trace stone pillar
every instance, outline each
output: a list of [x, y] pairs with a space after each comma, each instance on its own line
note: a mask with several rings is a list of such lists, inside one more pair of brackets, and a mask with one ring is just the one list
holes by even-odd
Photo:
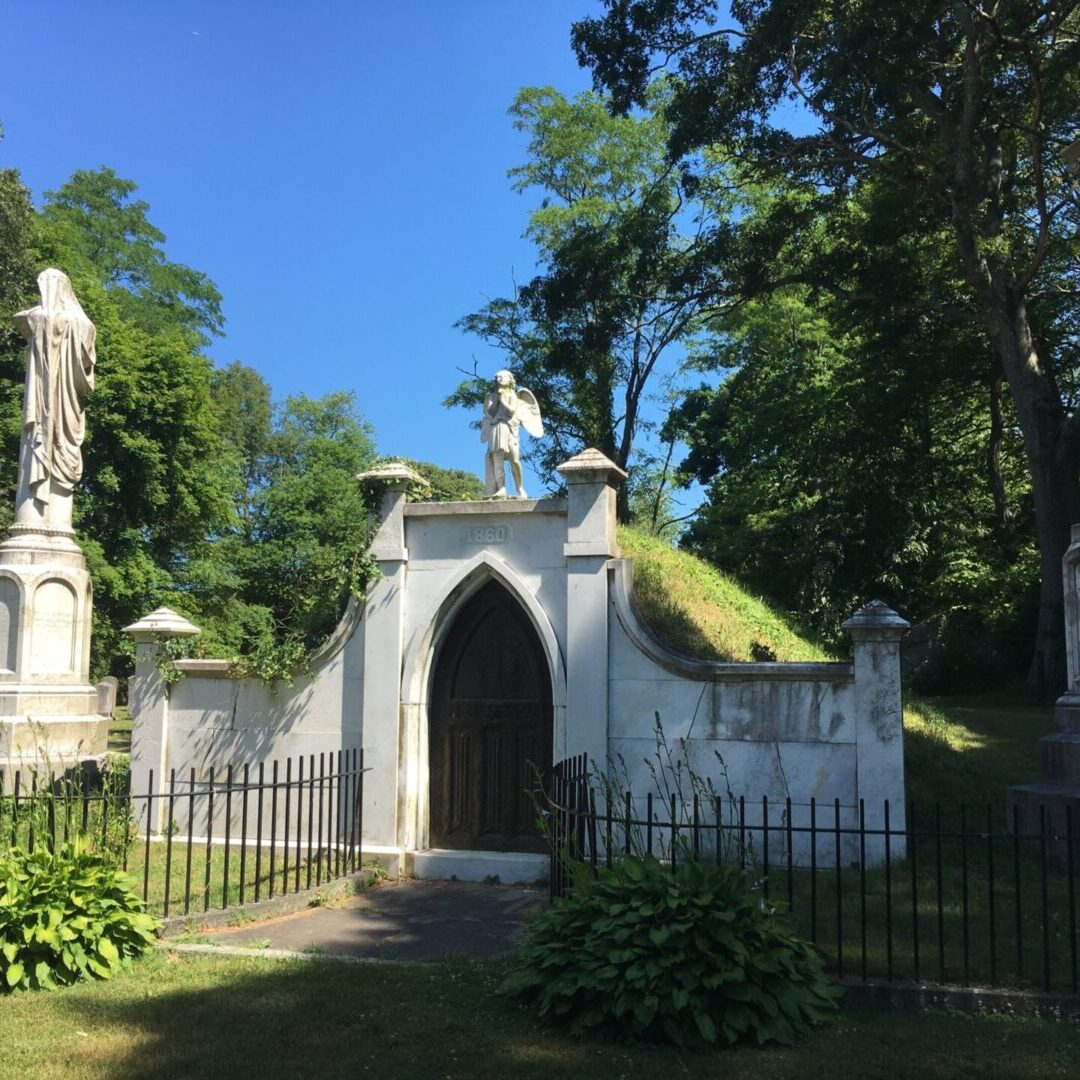
[[[1042, 777], [1034, 783], [1013, 786], [1010, 790], [1006, 811], [1008, 828], [1013, 829], [1014, 807], [1019, 809], [1021, 833], [1035, 835], [1040, 833], [1040, 815], [1045, 813], [1049, 855], [1057, 862], [1065, 860], [1066, 807], [1070, 807], [1074, 828], [1080, 833], [1080, 693], [1080, 525], [1074, 524], [1071, 529], [1071, 543], [1063, 558], [1064, 597], [1068, 684], [1065, 693], [1057, 700], [1054, 712], [1057, 732], [1040, 739], [1039, 748]], [[1074, 858], [1080, 853], [1074, 849]]]
[[563, 550], [567, 560], [566, 695], [566, 755], [585, 754], [604, 770], [608, 755], [608, 687], [609, 683], [608, 636], [608, 561], [619, 556], [616, 535], [616, 485], [626, 478], [626, 473], [596, 449], [587, 449], [557, 468], [568, 486], [567, 540]]
[[[890, 827], [902, 831], [906, 826], [906, 807], [904, 777], [903, 720], [901, 685], [900, 640], [910, 624], [881, 601], [872, 601], [859, 609], [843, 625], [852, 638], [853, 646], [856, 729], [856, 797], [865, 800], [866, 828], [884, 828], [884, 801], [889, 800]], [[885, 845], [873, 843], [867, 838], [867, 859], [872, 862], [880, 861]], [[903, 856], [906, 846], [901, 838], [893, 842], [892, 852], [895, 857]], [[857, 811], [852, 824], [857, 824]]]
[[132, 719], [131, 790], [137, 801], [138, 825], [140, 832], [161, 833], [166, 800], [155, 799], [150, 812], [146, 814], [147, 802], [138, 797], [167, 791], [169, 699], [169, 687], [158, 665], [164, 642], [171, 638], [197, 635], [201, 630], [169, 609], [163, 606], [123, 630], [134, 638], [136, 645], [136, 666], [134, 675], [129, 682], [129, 707]]
[[358, 475], [359, 481], [381, 487], [381, 523], [370, 549], [383, 575], [373, 583], [365, 600], [363, 650], [362, 742], [365, 756], [363, 827], [365, 840], [376, 846], [414, 846], [415, 838], [401, 835], [410, 818], [399, 805], [410, 785], [404, 773], [408, 757], [402, 753], [402, 722], [401, 683], [403, 659], [403, 607], [408, 554], [405, 544], [404, 508], [408, 489], [424, 479], [402, 462], [390, 462]]

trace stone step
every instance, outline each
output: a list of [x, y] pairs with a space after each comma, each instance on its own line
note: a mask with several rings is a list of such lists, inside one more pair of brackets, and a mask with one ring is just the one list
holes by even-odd
[[1040, 739], [1039, 750], [1043, 778], [1050, 783], [1080, 786], [1080, 733], [1060, 732]]
[[410, 853], [411, 866], [406, 868], [415, 878], [430, 880], [454, 880], [470, 882], [497, 881], [503, 884], [532, 884], [547, 877], [550, 866], [550, 857], [545, 854], [487, 851], [430, 849]]

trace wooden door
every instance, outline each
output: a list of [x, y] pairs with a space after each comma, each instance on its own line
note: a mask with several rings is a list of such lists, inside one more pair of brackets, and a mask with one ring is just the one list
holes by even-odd
[[547, 848], [536, 822], [536, 807], [530, 794], [536, 786], [535, 769], [551, 766], [553, 741], [551, 679], [540, 639], [522, 608], [502, 586], [492, 581], [480, 589], [463, 607], [447, 635], [437, 660], [431, 701], [429, 735], [431, 811], [431, 847], [515, 851], [543, 851]]

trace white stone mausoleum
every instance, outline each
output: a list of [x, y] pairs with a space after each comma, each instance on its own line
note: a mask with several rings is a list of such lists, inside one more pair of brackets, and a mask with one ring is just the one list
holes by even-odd
[[175, 660], [183, 678], [169, 686], [158, 665], [161, 640], [196, 629], [163, 610], [130, 628], [137, 641], [138, 663], [130, 694], [134, 718], [133, 791], [145, 792], [152, 769], [158, 791], [170, 771], [204, 780], [209, 768], [363, 747], [366, 767], [362, 816], [365, 854], [377, 852], [416, 876], [535, 878], [545, 866], [530, 795], [535, 769], [583, 752], [600, 765], [621, 755], [636, 793], [651, 783], [644, 761], [654, 752], [657, 714], [669, 741], [685, 740], [686, 756], [701, 774], [716, 774], [721, 757], [729, 795], [745, 795], [750, 814], [763, 798], [792, 802], [792, 818], [802, 820], [812, 798], [832, 809], [839, 799], [846, 826], [854, 822], [863, 799], [868, 829], [880, 824], [884, 800], [891, 801], [893, 828], [905, 827], [899, 639], [908, 624], [883, 604], [868, 604], [847, 622], [854, 650], [852, 663], [717, 663], [690, 659], [661, 644], [634, 612], [631, 562], [620, 558], [615, 528], [615, 491], [623, 473], [596, 450], [586, 450], [559, 468], [568, 488], [566, 499], [506, 499], [450, 503], [408, 503], [405, 492], [416, 476], [403, 466], [385, 466], [366, 477], [384, 485], [382, 520], [372, 549], [382, 572], [364, 600], [352, 601], [338, 629], [313, 658], [311, 671], [288, 687], [233, 677], [227, 660]]

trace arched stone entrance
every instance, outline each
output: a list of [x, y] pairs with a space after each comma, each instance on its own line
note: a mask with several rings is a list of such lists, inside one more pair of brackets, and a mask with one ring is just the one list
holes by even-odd
[[522, 607], [500, 583], [492, 581], [483, 586], [463, 605], [445, 636], [434, 670], [429, 718], [430, 838], [431, 847], [470, 850], [542, 851], [546, 847], [536, 824], [536, 810], [529, 792], [535, 787], [535, 768], [551, 764], [553, 740], [552, 681], [541, 641]]

